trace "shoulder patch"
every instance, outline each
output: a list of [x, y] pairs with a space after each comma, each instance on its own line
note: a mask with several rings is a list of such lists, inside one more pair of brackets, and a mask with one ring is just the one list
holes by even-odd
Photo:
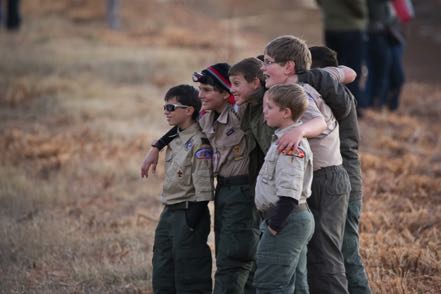
[[202, 147], [196, 151], [195, 154], [195, 158], [200, 159], [212, 159], [213, 157], [213, 151], [211, 147]]
[[287, 156], [293, 156], [301, 158], [303, 158], [305, 157], [305, 153], [300, 147], [296, 148], [298, 149], [292, 148], [287, 151], [282, 151], [282, 155], [283, 154]]

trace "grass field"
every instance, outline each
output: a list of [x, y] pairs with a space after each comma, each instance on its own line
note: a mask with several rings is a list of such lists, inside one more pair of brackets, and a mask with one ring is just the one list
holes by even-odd
[[[178, 83], [191, 83], [191, 73], [217, 61], [233, 62], [260, 52], [271, 37], [285, 32], [275, 25], [262, 28], [262, 22], [281, 21], [291, 22], [291, 33], [300, 35], [313, 44], [320, 42], [320, 26], [317, 9], [311, 8], [308, 1], [275, 1], [272, 9], [266, 9], [263, 0], [251, 8], [242, 0], [232, 9], [228, 1], [210, 5], [203, 1], [147, 1], [135, 0], [124, 2], [122, 12], [123, 28], [119, 31], [109, 31], [104, 24], [104, 1], [60, 1], [36, 0], [23, 2], [24, 25], [19, 33], [0, 32], [0, 293], [151, 293], [151, 259], [154, 230], [161, 208], [159, 201], [163, 172], [159, 167], [158, 175], [144, 181], [140, 177], [140, 165], [151, 141], [168, 128], [161, 111], [163, 96], [167, 88]], [[397, 113], [368, 111], [360, 123], [362, 138], [362, 164], [364, 180], [364, 205], [361, 223], [361, 249], [373, 293], [441, 293], [441, 122], [440, 85], [413, 78], [407, 81], [403, 94], [401, 107]], [[192, 9], [188, 4], [199, 5], [199, 10]], [[312, 19], [308, 27], [300, 25]]]

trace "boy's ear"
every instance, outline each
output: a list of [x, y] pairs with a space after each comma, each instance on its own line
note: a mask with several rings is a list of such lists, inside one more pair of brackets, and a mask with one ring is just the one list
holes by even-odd
[[195, 111], [195, 108], [192, 106], [185, 108], [186, 115], [188, 116], [192, 116]]
[[292, 116], [292, 112], [290, 108], [283, 108], [283, 117], [286, 118], [291, 118]]
[[261, 86], [261, 82], [260, 82], [259, 78], [255, 77], [252, 82], [252, 87], [253, 85], [254, 90], [256, 90]]
[[285, 66], [286, 72], [287, 74], [291, 75], [295, 74], [295, 62], [292, 60], [290, 60], [286, 62]]

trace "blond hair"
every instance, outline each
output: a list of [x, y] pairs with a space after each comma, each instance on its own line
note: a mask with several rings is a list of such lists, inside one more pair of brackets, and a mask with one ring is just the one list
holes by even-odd
[[274, 59], [278, 63], [285, 63], [289, 61], [294, 61], [295, 65], [295, 73], [303, 72], [310, 69], [311, 64], [312, 60], [310, 51], [305, 41], [301, 39], [291, 35], [284, 35], [276, 38], [268, 43], [265, 48], [265, 53]]
[[276, 105], [282, 109], [287, 108], [291, 110], [292, 116], [292, 121], [297, 121], [302, 115], [306, 109], [308, 105], [308, 99], [306, 93], [303, 88], [299, 84], [295, 84], [285, 85], [281, 84], [279, 85], [275, 85], [270, 88], [266, 92], [268, 99], [272, 100]]

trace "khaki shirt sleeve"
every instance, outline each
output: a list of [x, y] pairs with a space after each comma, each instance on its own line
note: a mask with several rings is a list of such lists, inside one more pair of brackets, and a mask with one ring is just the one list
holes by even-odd
[[196, 197], [196, 201], [208, 201], [213, 200], [214, 196], [213, 168], [212, 163], [213, 151], [211, 146], [203, 144], [196, 148], [193, 157], [193, 163], [192, 180], [194, 185]]
[[340, 83], [342, 83], [343, 80], [344, 82], [345, 74], [344, 70], [342, 67], [338, 66], [339, 67], [328, 67], [322, 68], [323, 70], [327, 72], [331, 75], [333, 79]]
[[276, 182], [276, 192], [278, 197], [282, 196], [286, 197], [290, 197], [295, 199], [300, 200], [303, 188], [303, 182], [305, 166], [305, 158], [301, 158], [294, 155], [288, 155], [280, 154], [276, 166], [275, 180]]
[[313, 98], [307, 92], [308, 102], [308, 106], [301, 118], [301, 119], [304, 123], [309, 121], [315, 118], [320, 117], [324, 118]]

